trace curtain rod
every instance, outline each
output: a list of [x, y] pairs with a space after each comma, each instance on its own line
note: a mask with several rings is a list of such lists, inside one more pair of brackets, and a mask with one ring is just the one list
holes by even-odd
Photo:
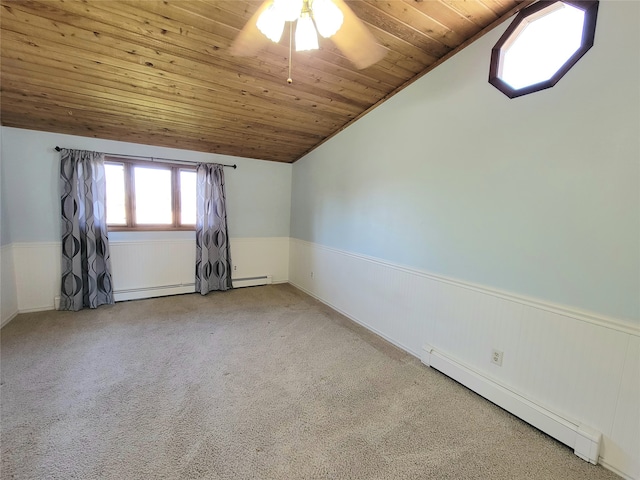
[[[132, 155], [126, 155], [111, 153], [104, 153], [105, 155], [123, 158], [130, 159], [137, 159], [148, 160], [157, 162], [162, 163], [181, 163], [190, 164], [207, 163], [205, 162], [200, 162], [185, 160], [176, 160], [163, 158], [142, 156]], [[220, 164], [224, 167], [227, 167], [237, 169], [237, 165], [235, 164], [232, 165], [228, 164]], [[62, 148], [56, 145], [55, 150], [59, 152]]]

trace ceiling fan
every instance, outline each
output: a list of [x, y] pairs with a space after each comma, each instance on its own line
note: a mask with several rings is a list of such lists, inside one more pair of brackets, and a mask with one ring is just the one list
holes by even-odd
[[274, 42], [279, 42], [286, 22], [290, 22], [290, 29], [293, 34], [293, 22], [295, 22], [295, 45], [296, 51], [319, 49], [317, 37], [318, 33], [325, 38], [330, 38], [347, 58], [359, 69], [367, 68], [382, 59], [387, 50], [378, 44], [374, 36], [343, 0], [265, 0], [237, 36], [231, 47], [231, 54], [238, 56], [254, 56], [265, 46], [267, 38]]

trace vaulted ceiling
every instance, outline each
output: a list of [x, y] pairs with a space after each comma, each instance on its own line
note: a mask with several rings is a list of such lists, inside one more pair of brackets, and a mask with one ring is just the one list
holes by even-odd
[[42, 0], [1, 0], [1, 46], [0, 113], [1, 125], [284, 162], [293, 162], [495, 26], [529, 4], [533, 0], [355, 0], [346, 2], [386, 50], [385, 58], [372, 66], [358, 71], [329, 40], [320, 39], [320, 50], [292, 54], [292, 85], [288, 85], [289, 36], [287, 28], [279, 45], [267, 41], [256, 57], [234, 57], [228, 50], [241, 29], [259, 7], [262, 1], [220, 0]]

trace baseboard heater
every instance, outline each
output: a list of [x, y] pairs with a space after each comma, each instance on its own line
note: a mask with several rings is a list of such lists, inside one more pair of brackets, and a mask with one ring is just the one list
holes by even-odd
[[[146, 287], [114, 291], [114, 299], [118, 301], [156, 297], [194, 292], [195, 283], [167, 285], [162, 286]], [[233, 288], [235, 288], [272, 284], [272, 275], [257, 276], [236, 279], [232, 279]]]
[[[180, 294], [191, 293], [195, 292], [195, 283], [186, 283], [182, 284], [166, 285], [159, 286], [114, 290], [114, 299], [116, 302], [123, 301], [150, 298]], [[258, 276], [235, 279], [232, 279], [233, 288], [237, 288], [273, 284], [271, 275]], [[54, 306], [55, 310], [59, 310], [60, 300], [60, 296], [54, 297]]]
[[237, 288], [255, 286], [259, 286], [263, 285], [272, 284], [272, 275], [263, 275], [261, 276], [249, 277], [232, 279], [233, 288]]
[[601, 433], [585, 426], [561, 417], [541, 406], [510, 390], [431, 347], [427, 344], [423, 349], [421, 359], [422, 363], [441, 372], [509, 412], [573, 449], [575, 454], [584, 460], [594, 464], [598, 464], [601, 438]]
[[[115, 302], [151, 298], [189, 293], [193, 293], [195, 285], [193, 282], [189, 284], [182, 284], [168, 285], [149, 287], [134, 288], [128, 289], [114, 290], [113, 294]], [[54, 299], [54, 309], [59, 311], [60, 305], [60, 297], [56, 296]]]
[[114, 290], [114, 299], [116, 302], [123, 301], [158, 297], [190, 293], [194, 293], [195, 283], [187, 283], [183, 284], [165, 285], [157, 286], [126, 289]]

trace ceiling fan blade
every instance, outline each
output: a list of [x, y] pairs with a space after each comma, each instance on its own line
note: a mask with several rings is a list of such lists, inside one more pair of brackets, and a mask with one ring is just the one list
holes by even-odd
[[368, 67], [381, 60], [386, 55], [386, 49], [377, 43], [376, 39], [370, 31], [343, 0], [332, 0], [335, 5], [341, 10], [344, 16], [343, 24], [339, 31], [331, 37], [333, 41], [346, 57], [359, 69], [363, 69]]
[[235, 56], [251, 56], [255, 55], [268, 44], [269, 40], [261, 33], [257, 26], [257, 21], [259, 17], [271, 4], [273, 0], [265, 0], [258, 9], [248, 21], [237, 36], [230, 47], [230, 53]]

